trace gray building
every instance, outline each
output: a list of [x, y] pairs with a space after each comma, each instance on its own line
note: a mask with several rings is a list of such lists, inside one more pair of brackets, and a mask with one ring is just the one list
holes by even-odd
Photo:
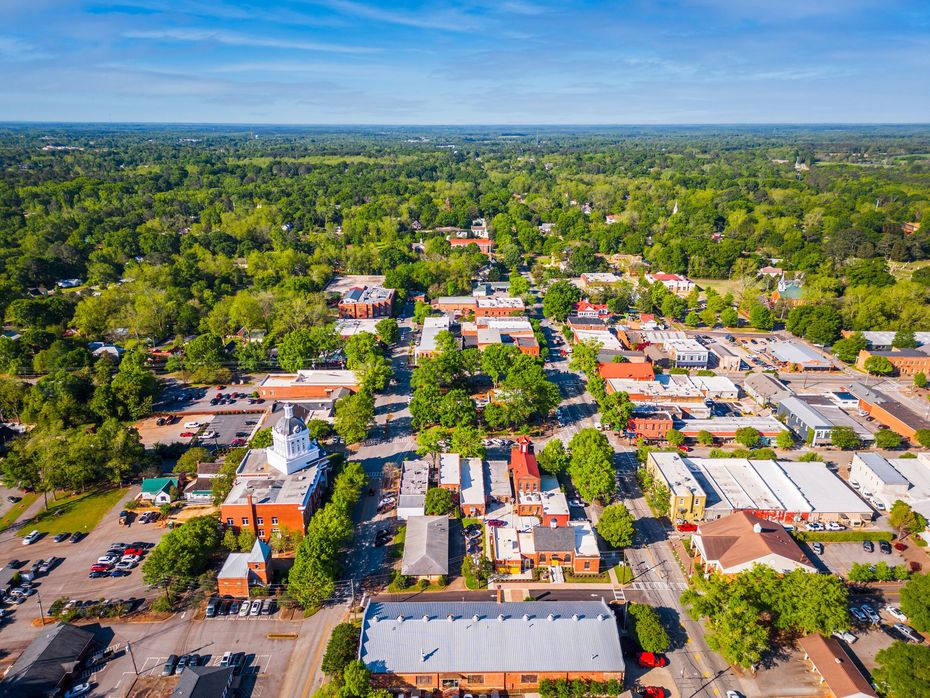
[[757, 403], [761, 406], [777, 405], [783, 400], [794, 395], [793, 391], [785, 384], [769, 373], [758, 373], [754, 372], [747, 376], [743, 384], [744, 391]]
[[783, 417], [787, 426], [804, 441], [814, 446], [830, 443], [831, 432], [834, 426], [832, 422], [813, 407], [797, 397], [792, 396], [778, 403], [777, 411], [778, 417]]
[[184, 669], [174, 690], [171, 694], [171, 698], [225, 698], [233, 694], [232, 687], [234, 672], [233, 667], [189, 666]]
[[434, 579], [449, 574], [449, 520], [447, 516], [412, 516], [407, 519], [407, 524], [401, 570], [402, 575], [420, 578]]
[[6, 674], [0, 689], [0, 695], [21, 697], [55, 695], [77, 680], [82, 661], [90, 652], [93, 646], [94, 633], [70, 624], [60, 622], [42, 629], [40, 635], [30, 643]]

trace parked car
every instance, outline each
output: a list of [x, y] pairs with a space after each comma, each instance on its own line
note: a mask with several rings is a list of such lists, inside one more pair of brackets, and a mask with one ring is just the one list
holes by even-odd
[[893, 544], [894, 549], [900, 551], [902, 551], [907, 550], [908, 546], [904, 543], [899, 541]]
[[858, 622], [868, 622], [868, 617], [857, 607], [850, 607], [850, 612], [853, 616]]
[[197, 421], [189, 421], [184, 423], [184, 427], [187, 429], [198, 429], [203, 425]]
[[261, 600], [255, 599], [251, 603], [249, 614], [251, 616], [258, 616], [260, 613], [262, 604]]
[[79, 542], [85, 535], [81, 532], [74, 532], [69, 538], [69, 543], [73, 544]]
[[824, 525], [817, 522], [813, 522], [806, 524], [805, 529], [808, 531], [821, 531], [825, 530]]
[[183, 431], [185, 432], [181, 432], [180, 437], [185, 438], [191, 438], [197, 435], [193, 432], [187, 431]]
[[182, 655], [179, 659], [175, 669], [175, 674], [181, 674], [188, 665], [189, 663], [189, 655]]
[[637, 656], [637, 661], [640, 667], [647, 668], [663, 667], [668, 665], [668, 659], [663, 655], [651, 652], [640, 652]]
[[163, 676], [170, 676], [174, 674], [176, 668], [180, 658], [176, 655], [172, 654], [169, 655], [164, 664], [161, 674]]
[[841, 531], [846, 530], [846, 526], [834, 521], [828, 522], [826, 527], [828, 531]]
[[41, 532], [37, 530], [33, 530], [26, 536], [24, 538], [22, 542], [23, 545], [30, 545], [36, 542], [41, 536]]
[[824, 547], [822, 543], [818, 542], [814, 542], [811, 546], [814, 553], [818, 555], [824, 555]]
[[132, 573], [127, 569], [123, 569], [118, 567], [118, 568], [113, 570], [109, 572], [109, 577], [123, 577], [128, 576]]
[[217, 612], [217, 607], [219, 603], [219, 599], [214, 597], [209, 600], [205, 612], [205, 617], [210, 618], [216, 616]]
[[53, 538], [54, 542], [59, 543], [69, 538], [71, 532], [61, 532]]
[[861, 609], [863, 613], [867, 616], [870, 622], [874, 625], [880, 624], [880, 617], [876, 610], [872, 606], [868, 604], [862, 604]]
[[223, 654], [223, 655], [220, 661], [219, 666], [221, 667], [225, 667], [229, 666], [233, 655], [233, 653], [228, 651]]
[[233, 668], [234, 675], [240, 674], [244, 667], [245, 663], [245, 652], [234, 652], [228, 664]]
[[734, 690], [728, 690], [726, 693], [726, 698], [744, 698], [742, 694], [738, 691]]
[[238, 611], [238, 617], [245, 617], [249, 615], [250, 607], [250, 603], [247, 601], [243, 601]]
[[868, 539], [863, 542], [863, 549], [865, 552], [872, 553], [874, 552], [874, 543]]
[[240, 610], [240, 602], [236, 600], [231, 603], [229, 610], [229, 615], [238, 615]]
[[907, 623], [908, 618], [898, 607], [890, 606], [886, 606], [884, 610], [890, 615], [896, 619], [903, 623]]
[[64, 695], [64, 698], [78, 698], [86, 695], [92, 690], [92, 685], [89, 681], [72, 686]]
[[891, 628], [908, 641], [917, 644], [923, 642], [923, 638], [911, 627], [902, 623], [895, 623]]
[[11, 495], [6, 498], [9, 503], [14, 504], [19, 503], [22, 499], [22, 497], [17, 496], [13, 495]]
[[643, 686], [640, 690], [642, 694], [643, 698], [669, 698], [670, 694], [665, 688], [656, 686]]
[[487, 526], [494, 528], [503, 527], [507, 525], [505, 521], [497, 519], [490, 519], [485, 522]]
[[697, 531], [697, 525], [693, 523], [689, 522], [684, 522], [676, 525], [676, 529], [680, 532], [693, 532]]
[[880, 540], [879, 543], [879, 548], [882, 554], [891, 554], [892, 550], [891, 544], [885, 540]]
[[847, 631], [841, 631], [833, 633], [834, 637], [843, 640], [848, 644], [852, 644], [856, 642], [858, 638], [857, 636]]
[[262, 615], [271, 615], [274, 609], [275, 603], [273, 599], [265, 599], [262, 601], [261, 612]]

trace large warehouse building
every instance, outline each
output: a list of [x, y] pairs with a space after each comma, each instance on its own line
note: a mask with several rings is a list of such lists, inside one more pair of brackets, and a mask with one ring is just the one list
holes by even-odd
[[513, 693], [536, 692], [543, 679], [623, 680], [625, 667], [615, 617], [607, 605], [602, 601], [567, 602], [370, 602], [364, 611], [358, 656], [370, 671], [373, 685], [396, 690], [430, 692], [435, 690], [485, 692], [501, 690]]

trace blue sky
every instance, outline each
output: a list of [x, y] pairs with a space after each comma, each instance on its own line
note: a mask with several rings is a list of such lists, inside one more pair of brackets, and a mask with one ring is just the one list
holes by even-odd
[[468, 0], [453, 3], [327, 0], [292, 2], [235, 2], [223, 0], [0, 0], [0, 120], [212, 122], [326, 124], [561, 124], [843, 122], [930, 122], [930, 2], [923, 0], [645, 0], [586, 2], [566, 0]]

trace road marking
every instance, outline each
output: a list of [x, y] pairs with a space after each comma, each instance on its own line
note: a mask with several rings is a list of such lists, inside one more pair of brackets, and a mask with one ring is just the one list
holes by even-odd
[[316, 666], [322, 652], [330, 630], [331, 624], [327, 623], [322, 634], [316, 650], [313, 657], [313, 660], [310, 665], [310, 672], [302, 694], [304, 698], [309, 694]]

